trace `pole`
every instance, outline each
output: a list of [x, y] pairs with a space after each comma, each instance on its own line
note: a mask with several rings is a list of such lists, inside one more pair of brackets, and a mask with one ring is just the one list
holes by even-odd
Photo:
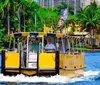
[[79, 40], [80, 49], [80, 53], [82, 53], [82, 51], [81, 42]]
[[[67, 39], [68, 45], [68, 49], [71, 50], [70, 45], [70, 41], [71, 40]], [[69, 54], [70, 54], [70, 53], [69, 52]]]
[[44, 35], [42, 38], [42, 53], [43, 53], [44, 41]]
[[27, 36], [27, 55], [26, 66], [28, 67], [29, 66], [28, 63], [29, 57], [27, 56], [29, 56], [28, 52], [29, 52], [28, 46], [29, 42], [29, 36]]
[[[24, 14], [24, 33], [26, 31], [25, 24], [25, 12]], [[23, 5], [24, 11], [26, 10], [25, 9]]]
[[24, 17], [24, 33], [26, 31], [25, 24], [25, 14]]
[[35, 32], [36, 30], [36, 8], [35, 10]]
[[72, 39], [72, 49], [73, 53], [71, 54], [74, 54], [74, 41]]
[[20, 16], [21, 6], [19, 6], [18, 11], [18, 15], [19, 23], [19, 27], [18, 31], [20, 31], [21, 30], [21, 26], [20, 22], [21, 24]]
[[[67, 36], [68, 34], [68, 22], [69, 24], [68, 20], [68, 16], [67, 14], [66, 26], [65, 32], [66, 30], [67, 32]], [[67, 9], [68, 11], [69, 9], [69, 5]], [[65, 33], [66, 35], [66, 32]]]
[[8, 20], [8, 34], [10, 34], [10, 21], [9, 10], [9, 4], [8, 7], [8, 18], [7, 16]]
[[62, 41], [63, 53], [65, 53], [65, 50], [63, 38], [61, 38]]

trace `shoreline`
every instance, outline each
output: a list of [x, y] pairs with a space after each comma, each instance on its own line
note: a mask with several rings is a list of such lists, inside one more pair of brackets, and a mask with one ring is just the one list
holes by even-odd
[[[89, 50], [85, 50], [85, 52], [100, 52], [100, 49], [87, 49]], [[1, 51], [0, 49], [0, 55], [1, 53], [2, 49]]]
[[100, 49], [89, 49], [85, 52], [100, 52]]

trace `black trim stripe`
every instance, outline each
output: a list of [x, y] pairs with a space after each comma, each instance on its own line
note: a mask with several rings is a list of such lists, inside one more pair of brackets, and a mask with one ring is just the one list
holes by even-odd
[[56, 37], [56, 34], [47, 33], [47, 36], [50, 37]]
[[37, 76], [39, 76], [39, 50], [37, 53]]
[[57, 74], [59, 74], [59, 62], [60, 64], [59, 57], [59, 51], [56, 51], [56, 54], [55, 61], [56, 59], [55, 63], [56, 67], [55, 65], [56, 73]]
[[21, 37], [22, 35], [22, 33], [16, 33], [15, 32], [14, 37]]
[[[20, 70], [24, 70], [26, 71], [29, 70], [27, 71], [34, 70], [38, 70], [35, 68], [21, 68]], [[20, 68], [16, 68], [12, 67], [14, 68], [5, 68], [5, 70], [19, 70], [19, 69]]]
[[20, 54], [19, 58], [20, 56], [19, 61], [19, 74], [21, 74], [21, 50], [19, 54]]
[[38, 33], [30, 33], [31, 38], [33, 35], [33, 37], [37, 37], [38, 35]]
[[2, 50], [2, 59], [1, 60], [2, 64], [1, 67], [2, 65], [1, 69], [1, 73], [5, 74], [5, 50]]

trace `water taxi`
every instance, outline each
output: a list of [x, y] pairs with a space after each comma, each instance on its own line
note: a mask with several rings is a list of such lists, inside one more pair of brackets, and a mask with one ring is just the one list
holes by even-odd
[[[85, 65], [84, 60], [84, 53], [82, 49], [81, 50], [82, 44], [82, 39], [81, 39], [77, 37], [72, 34], [51, 33], [37, 32], [18, 32], [20, 33], [16, 33], [10, 34], [9, 48], [5, 50], [2, 50], [2, 65], [1, 69], [3, 74], [6, 75], [24, 74], [29, 76], [38, 75], [36, 76], [47, 75], [57, 75], [55, 74], [66, 76], [72, 76], [80, 74], [84, 72]], [[50, 46], [47, 45], [50, 44]], [[80, 50], [77, 49], [80, 48]]]

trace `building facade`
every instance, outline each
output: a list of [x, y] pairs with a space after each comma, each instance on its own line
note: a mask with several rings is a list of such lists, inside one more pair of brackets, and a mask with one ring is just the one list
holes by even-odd
[[82, 0], [82, 7], [84, 8], [89, 5], [92, 4], [90, 3], [94, 1], [98, 4], [96, 5], [100, 5], [100, 0]]
[[51, 8], [59, 6], [61, 3], [61, 2], [65, 2], [66, 3], [74, 8], [74, 14], [76, 14], [76, 12], [81, 6], [82, 8], [83, 2], [82, 1], [84, 0], [38, 0], [38, 2], [41, 6], [46, 7], [53, 7]]
[[91, 5], [89, 4], [95, 0], [83, 0], [82, 3], [82, 7], [84, 8], [89, 5]]
[[41, 6], [46, 7], [53, 7], [54, 5], [54, 4], [53, 0], [38, 0], [38, 2]]
[[[93, 0], [38, 0], [38, 2], [41, 6], [46, 7], [53, 7], [51, 8], [59, 6], [61, 3], [61, 2], [65, 2], [66, 3], [74, 8], [74, 13], [75, 15], [78, 9], [79, 11], [80, 6], [82, 8], [84, 8], [92, 2], [95, 1]], [[98, 0], [94, 0], [96, 1], [98, 1]]]
[[81, 3], [82, 0], [38, 0], [38, 2], [41, 6], [46, 7], [56, 7], [60, 5], [62, 1], [63, 2], [64, 2], [72, 6], [74, 6], [74, 4], [78, 4], [75, 6], [79, 5], [80, 7]]

